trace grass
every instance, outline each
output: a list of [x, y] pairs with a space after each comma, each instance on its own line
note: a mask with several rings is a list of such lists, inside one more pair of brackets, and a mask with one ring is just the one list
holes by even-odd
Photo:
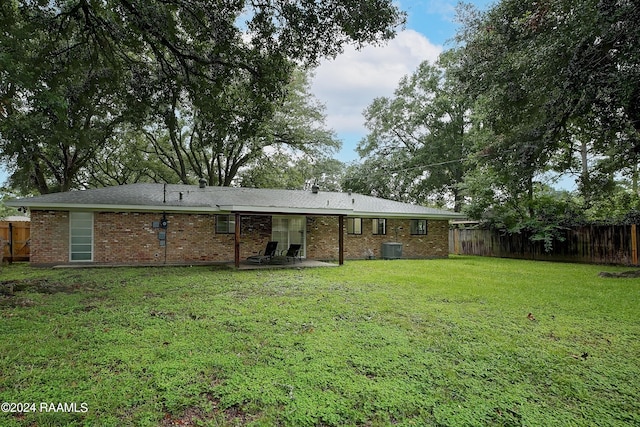
[[[209, 267], [40, 270], [18, 265], [3, 268], [0, 278], [0, 402], [35, 402], [36, 412], [0, 414], [0, 425], [201, 426], [470, 426], [487, 425], [621, 426], [640, 425], [640, 279], [599, 278], [598, 271], [621, 271], [621, 268], [454, 256], [448, 260], [349, 262], [341, 268], [276, 271], [232, 271]], [[40, 411], [40, 402], [85, 404], [86, 412]]]

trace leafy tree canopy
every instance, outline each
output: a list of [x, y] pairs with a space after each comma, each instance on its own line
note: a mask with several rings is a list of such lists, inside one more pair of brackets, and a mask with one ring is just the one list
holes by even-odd
[[[637, 2], [628, 0], [554, 0], [532, 1], [502, 0], [482, 14], [467, 4], [459, 9], [464, 26], [457, 38], [461, 45], [460, 66], [452, 70], [464, 91], [473, 98], [473, 112], [485, 132], [474, 141], [476, 146], [472, 170], [465, 178], [464, 187], [470, 202], [468, 212], [474, 217], [488, 219], [508, 230], [528, 228], [548, 244], [554, 230], [567, 223], [589, 219], [613, 210], [603, 201], [615, 192], [621, 202], [625, 200], [624, 192], [614, 182], [622, 176], [629, 175], [633, 195], [638, 193], [638, 153], [640, 149], [640, 54], [637, 48], [640, 41], [640, 7]], [[571, 199], [549, 191], [541, 182], [546, 173], [551, 170], [561, 173], [576, 173], [579, 178], [579, 196]]]
[[186, 99], [196, 108], [201, 133], [224, 144], [226, 137], [239, 140], [255, 137], [272, 115], [276, 104], [282, 100], [294, 64], [308, 66], [316, 64], [321, 58], [338, 54], [346, 43], [364, 44], [381, 42], [392, 37], [405, 16], [390, 0], [338, 0], [323, 2], [276, 0], [272, 1], [212, 0], [107, 0], [99, 2], [80, 0], [23, 1], [7, 0], [0, 7], [0, 156], [13, 167], [13, 184], [26, 188], [33, 188], [42, 193], [65, 190], [78, 185], [78, 177], [99, 151], [108, 148], [117, 130], [125, 125], [139, 129], [149, 117], [178, 133], [174, 107]]
[[[153, 116], [156, 121], [144, 127], [141, 133], [124, 128], [110, 145], [98, 154], [85, 170], [88, 186], [102, 186], [142, 181], [194, 184], [202, 177], [211, 185], [236, 185], [264, 187], [268, 181], [257, 176], [266, 174], [282, 180], [275, 187], [280, 187], [289, 179], [282, 175], [283, 171], [282, 165], [301, 164], [302, 159], [309, 164], [315, 164], [331, 156], [340, 145], [333, 132], [325, 127], [324, 107], [310, 94], [309, 75], [302, 70], [295, 70], [286, 88], [284, 98], [274, 106], [274, 113], [268, 121], [258, 123], [252, 133], [241, 136], [228, 130], [229, 123], [204, 107], [197, 107], [178, 91], [172, 99], [172, 103]], [[235, 102], [239, 105], [235, 110], [249, 107], [240, 96], [229, 103], [230, 109]], [[271, 174], [267, 169], [268, 165], [277, 169]]]
[[[640, 135], [640, 56], [637, 47], [640, 42], [640, 32], [637, 23], [640, 18], [640, 8], [636, 2], [628, 0], [560, 0], [530, 1], [502, 0], [484, 14], [461, 8], [461, 15], [465, 25], [458, 38], [464, 44], [462, 66], [458, 71], [458, 77], [466, 91], [481, 103], [484, 123], [495, 135], [483, 149], [489, 161], [501, 172], [503, 181], [512, 183], [515, 190], [531, 194], [533, 177], [549, 168], [566, 169], [570, 162], [557, 162], [559, 153], [566, 152], [565, 159], [572, 159], [574, 150], [581, 150], [581, 144], [589, 144], [590, 155], [611, 158], [607, 172], [637, 170]], [[582, 180], [585, 192], [593, 191], [595, 185], [590, 185], [585, 173]]]

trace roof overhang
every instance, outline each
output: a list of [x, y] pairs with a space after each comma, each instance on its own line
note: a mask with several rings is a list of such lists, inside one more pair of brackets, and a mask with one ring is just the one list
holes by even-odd
[[444, 220], [453, 220], [465, 218], [464, 214], [454, 213], [454, 212], [446, 214], [436, 213], [411, 213], [375, 212], [366, 212], [354, 211], [348, 216], [352, 217], [375, 218], [402, 218], [421, 219]]
[[284, 214], [307, 215], [325, 215], [332, 216], [349, 215], [354, 211], [350, 209], [338, 209], [316, 208], [303, 208], [283, 207], [261, 206], [224, 205], [217, 206], [221, 212], [255, 214]]
[[19, 199], [6, 202], [7, 206], [28, 208], [32, 210], [49, 210], [72, 211], [92, 211], [115, 212], [165, 212], [188, 213], [218, 213], [218, 207], [211, 207], [171, 206], [158, 205], [154, 206], [126, 205], [98, 204], [91, 205], [83, 204], [61, 203], [51, 203], [47, 204], [35, 203], [30, 203], [26, 200], [22, 201]]
[[386, 212], [356, 211], [352, 209], [336, 208], [316, 208], [273, 206], [229, 205], [199, 206], [153, 205], [144, 206], [135, 205], [93, 204], [61, 203], [45, 203], [31, 202], [27, 199], [16, 199], [5, 202], [7, 206], [28, 208], [32, 210], [86, 211], [119, 212], [165, 212], [199, 214], [210, 214], [233, 213], [270, 215], [296, 215], [341, 216], [371, 218], [400, 218], [446, 220], [457, 220], [466, 219], [465, 215], [453, 212], [424, 213], [416, 212]]

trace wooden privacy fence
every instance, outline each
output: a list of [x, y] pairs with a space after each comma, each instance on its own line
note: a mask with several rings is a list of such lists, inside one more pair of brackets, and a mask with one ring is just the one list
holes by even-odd
[[564, 241], [553, 241], [553, 249], [548, 253], [544, 251], [544, 242], [531, 242], [529, 234], [508, 234], [493, 230], [477, 229], [465, 229], [455, 228], [449, 230], [449, 253], [495, 257], [557, 261], [604, 264], [638, 265], [638, 244], [640, 240], [639, 227], [632, 225], [598, 226], [586, 226], [563, 230]]
[[18, 261], [28, 261], [30, 254], [29, 242], [30, 236], [30, 223], [27, 221], [18, 221], [14, 222], [0, 221], [0, 239], [3, 249], [3, 258], [9, 262]]

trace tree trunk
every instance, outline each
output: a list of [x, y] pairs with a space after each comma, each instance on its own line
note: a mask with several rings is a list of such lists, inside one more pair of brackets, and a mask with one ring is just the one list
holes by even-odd
[[459, 190], [458, 191], [455, 187], [452, 191], [453, 192], [454, 202], [454, 212], [461, 212], [462, 210], [463, 203], [463, 199], [462, 195]]
[[527, 181], [527, 195], [528, 199], [527, 201], [529, 218], [533, 218], [535, 214], [534, 207], [533, 208], [534, 193], [533, 178], [533, 174], [530, 174]]
[[592, 191], [590, 181], [588, 166], [588, 146], [585, 141], [581, 141], [581, 175], [582, 191], [584, 199], [584, 203], [586, 207], [591, 206], [591, 195]]

